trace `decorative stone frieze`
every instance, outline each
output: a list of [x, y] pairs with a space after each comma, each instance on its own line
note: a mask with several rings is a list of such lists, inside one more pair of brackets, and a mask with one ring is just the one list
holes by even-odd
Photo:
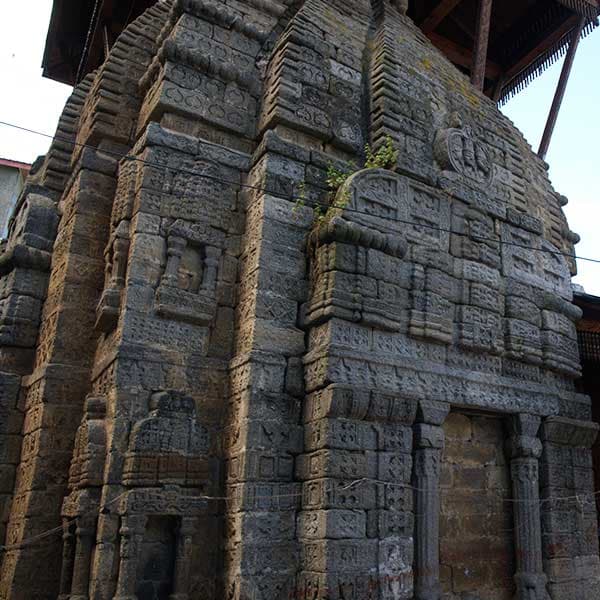
[[[593, 435], [589, 398], [575, 391], [580, 369], [574, 325], [580, 315], [570, 302], [575, 236], [562, 213], [565, 200], [551, 188], [545, 167], [518, 132], [435, 48], [410, 19], [403, 0], [167, 0], [153, 3], [116, 41], [103, 66], [76, 89], [59, 124], [61, 135], [29, 179], [0, 262], [0, 528], [3, 536], [0, 600], [124, 600], [165, 597], [175, 600], [412, 600], [456, 600], [474, 592], [473, 580], [486, 576], [485, 594], [507, 595], [514, 575], [517, 597], [529, 600], [588, 600], [598, 587], [599, 567], [589, 448]], [[455, 555], [439, 515], [468, 520], [469, 547], [501, 548], [502, 559], [483, 566], [479, 553]], [[362, 168], [366, 141], [376, 151], [387, 143], [398, 157], [384, 168]], [[460, 512], [464, 489], [472, 495], [471, 511]], [[514, 529], [514, 554], [508, 535], [496, 536], [496, 528]], [[444, 471], [447, 457], [463, 462]]]

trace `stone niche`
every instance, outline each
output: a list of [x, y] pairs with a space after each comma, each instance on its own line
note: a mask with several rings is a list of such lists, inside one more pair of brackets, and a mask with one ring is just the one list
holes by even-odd
[[515, 593], [513, 576], [515, 569], [513, 533], [514, 528], [510, 471], [504, 451], [505, 425], [502, 419], [495, 416], [453, 411], [444, 424], [445, 444], [441, 465], [440, 558], [440, 579], [444, 600], [513, 600]]
[[[30, 358], [20, 392], [12, 377], [0, 381], [0, 415], [8, 413], [4, 446], [18, 442], [0, 468], [7, 535], [0, 578], [0, 600], [518, 600], [595, 600], [600, 578], [590, 447], [598, 430], [590, 422], [590, 400], [574, 391], [580, 370], [570, 281], [574, 241], [544, 165], [492, 103], [478, 94], [403, 12], [405, 1], [374, 0], [160, 0], [124, 33], [94, 80], [73, 139], [78, 141], [71, 182], [58, 202], [62, 219], [36, 221], [26, 248], [19, 241], [0, 269], [0, 337]], [[377, 151], [389, 136], [398, 155], [394, 165], [360, 169], [366, 141]], [[310, 208], [333, 200], [327, 182], [329, 164], [350, 175], [322, 220]], [[21, 544], [59, 526], [62, 502], [65, 535], [45, 537], [43, 545]], [[118, 164], [112, 154], [120, 148], [127, 159]], [[36, 209], [54, 214], [43, 198]], [[44, 228], [60, 227], [56, 237]]]
[[167, 259], [165, 269], [155, 296], [155, 310], [160, 316], [199, 325], [207, 325], [211, 323], [216, 313], [216, 293], [217, 273], [221, 252], [219, 248], [207, 244], [204, 232], [198, 233], [197, 229], [176, 221], [167, 233]]

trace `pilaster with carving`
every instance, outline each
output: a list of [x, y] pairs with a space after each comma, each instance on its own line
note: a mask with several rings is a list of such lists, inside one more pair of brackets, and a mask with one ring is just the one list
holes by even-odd
[[73, 575], [70, 600], [88, 600], [89, 580], [91, 560], [95, 540], [96, 526], [96, 516], [92, 511], [91, 514], [82, 515], [76, 519], [75, 539], [75, 550], [73, 568]]
[[169, 600], [188, 600], [190, 597], [189, 592], [193, 534], [196, 528], [198, 518], [194, 517], [185, 516], [181, 517], [177, 533], [175, 564], [173, 591]]
[[542, 451], [542, 445], [537, 433], [541, 424], [541, 417], [526, 414], [514, 415], [510, 422], [511, 434], [508, 445], [511, 460], [510, 464], [514, 501], [515, 545], [517, 568], [515, 576], [518, 598], [524, 600], [550, 600], [546, 588], [547, 579], [543, 569], [539, 485], [539, 461]]
[[440, 584], [439, 534], [440, 506], [440, 480], [442, 456], [445, 436], [442, 426], [449, 412], [449, 405], [443, 403], [428, 401], [420, 401], [417, 416], [417, 422], [414, 427], [415, 461], [413, 480], [414, 484], [416, 521], [415, 534], [415, 600], [439, 600], [441, 591]]
[[63, 545], [59, 592], [58, 600], [69, 600], [71, 589], [72, 580], [75, 555], [75, 538], [72, 525], [70, 520], [63, 518]]
[[121, 520], [120, 534], [121, 538], [120, 547], [120, 561], [117, 588], [114, 600], [138, 600], [135, 592], [138, 561], [146, 523], [147, 517], [143, 515], [133, 515], [131, 516], [123, 516]]

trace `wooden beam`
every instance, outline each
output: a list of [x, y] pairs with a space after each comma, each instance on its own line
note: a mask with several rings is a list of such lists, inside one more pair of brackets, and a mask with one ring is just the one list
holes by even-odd
[[[556, 30], [539, 42], [534, 48], [529, 51], [512, 66], [508, 68], [504, 74], [502, 86], [509, 84], [512, 79], [525, 69], [537, 58], [545, 51], [565, 36], [571, 30], [577, 26], [580, 17], [577, 15], [573, 15]], [[490, 96], [494, 95], [495, 85], [493, 84], [486, 89], [486, 95]]]
[[428, 16], [423, 21], [420, 26], [421, 29], [426, 35], [434, 31], [437, 27], [455, 7], [459, 4], [461, 0], [441, 0]]
[[479, 0], [476, 37], [471, 72], [471, 80], [475, 88], [482, 92], [485, 80], [491, 19], [493, 0]]
[[505, 78], [507, 83], [516, 76], [528, 66], [545, 51], [561, 39], [572, 29], [576, 27], [580, 19], [579, 15], [573, 15], [560, 27], [551, 34], [546, 37], [516, 63], [506, 71]]
[[[450, 61], [465, 68], [471, 68], [473, 60], [473, 53], [468, 49], [434, 32], [430, 32], [427, 36], [436, 47], [447, 56]], [[501, 75], [502, 71], [501, 67], [497, 63], [487, 60], [485, 70], [486, 77], [493, 80], [497, 79]]]
[[475, 34], [467, 25], [462, 18], [455, 14], [449, 16], [450, 21], [460, 28], [463, 33], [473, 42]]
[[573, 34], [561, 73], [557, 88], [550, 111], [545, 129], [542, 138], [538, 154], [543, 160], [545, 160], [565, 93], [583, 29], [587, 21], [587, 17], [581, 17], [577, 27], [573, 32]]

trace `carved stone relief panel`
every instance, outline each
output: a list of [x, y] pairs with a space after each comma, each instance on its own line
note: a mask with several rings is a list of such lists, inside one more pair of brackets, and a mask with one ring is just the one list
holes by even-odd
[[104, 420], [106, 412], [106, 398], [90, 396], [86, 399], [84, 416], [76, 434], [74, 453], [69, 472], [69, 485], [71, 489], [102, 485], [106, 446], [106, 433]]
[[493, 166], [490, 154], [484, 143], [475, 137], [472, 128], [467, 125], [463, 125], [460, 115], [452, 114], [451, 120], [455, 126], [438, 131], [434, 145], [435, 157], [442, 168], [447, 171], [453, 171], [481, 185], [489, 185], [493, 177]]
[[167, 483], [198, 487], [205, 486], [210, 477], [208, 453], [209, 445], [208, 430], [198, 423], [193, 399], [180, 393], [172, 391], [156, 393], [152, 396], [150, 416], [138, 422], [133, 428], [125, 461], [123, 480], [126, 485], [135, 486], [150, 486]]
[[121, 294], [124, 289], [130, 241], [129, 234], [130, 221], [122, 220], [118, 225], [111, 236], [105, 252], [105, 287], [100, 300], [96, 309], [96, 329], [105, 333], [112, 331], [116, 326], [118, 321], [121, 301]]
[[167, 231], [167, 255], [165, 268], [155, 295], [155, 310], [160, 316], [203, 326], [211, 324], [216, 315], [217, 303], [216, 295], [217, 287], [217, 277], [222, 251], [219, 247], [213, 246], [215, 236], [203, 229], [177, 221]]

